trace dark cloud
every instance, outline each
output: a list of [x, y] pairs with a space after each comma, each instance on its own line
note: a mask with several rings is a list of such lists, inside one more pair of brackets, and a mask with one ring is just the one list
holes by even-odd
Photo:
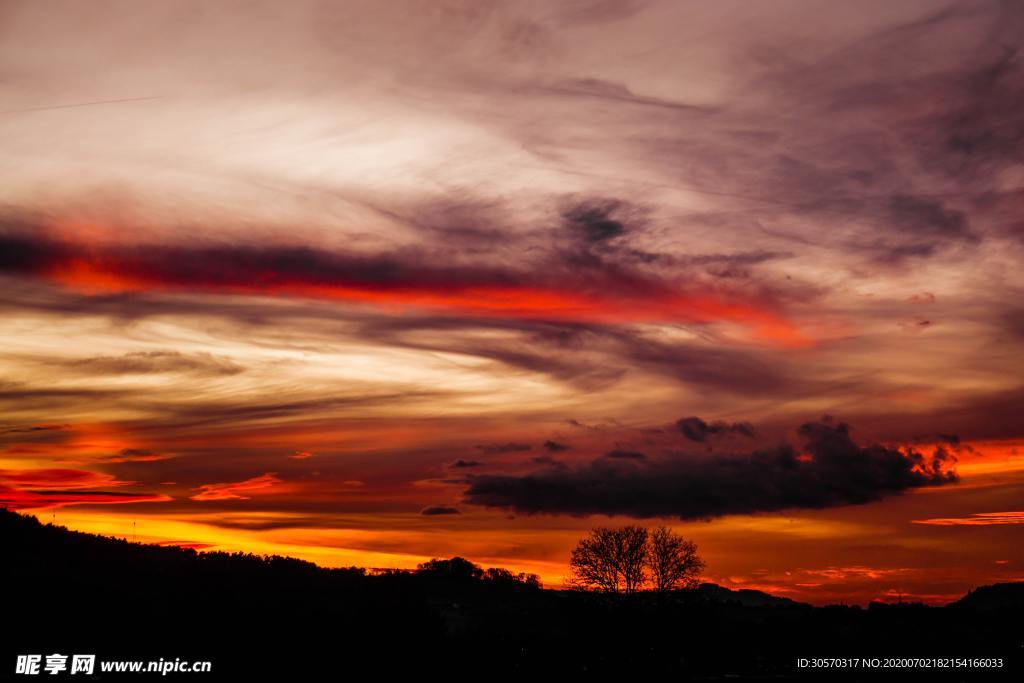
[[1021, 438], [1022, 432], [1020, 425], [1020, 406], [1024, 404], [1024, 387], [1017, 386], [1004, 391], [984, 392], [967, 392], [928, 411], [908, 413], [903, 411], [885, 412], [872, 405], [862, 408], [860, 414], [855, 414], [851, 419], [870, 424], [874, 433], [884, 433], [888, 439], [905, 441], [913, 440], [923, 434], [935, 434], [940, 429], [944, 434], [957, 434], [962, 442], [966, 442]]
[[917, 243], [893, 245], [883, 241], [877, 241], [865, 248], [874, 253], [876, 262], [894, 265], [902, 265], [907, 259], [917, 257], [929, 257], [936, 253], [938, 247], [932, 243]]
[[129, 395], [127, 391], [118, 389], [84, 388], [43, 388], [25, 385], [20, 383], [0, 383], [0, 407], [7, 409], [15, 408], [22, 409], [30, 408], [41, 409], [65, 409], [69, 406], [100, 401], [113, 401]]
[[847, 242], [845, 247], [855, 252], [859, 251], [871, 256], [876, 263], [897, 266], [913, 258], [928, 258], [956, 245], [974, 245], [983, 237], [970, 229], [968, 214], [964, 210], [949, 208], [942, 199], [926, 196], [896, 194], [886, 198], [872, 198], [849, 203], [846, 210], [852, 215], [861, 215], [873, 223], [876, 230], [864, 231], [868, 238]]
[[205, 401], [167, 405], [156, 405], [140, 399], [136, 400], [136, 404], [162, 413], [166, 416], [162, 423], [167, 427], [187, 428], [217, 424], [241, 423], [276, 419], [320, 413], [327, 411], [362, 408], [377, 405], [393, 405], [399, 402], [412, 402], [439, 398], [440, 393], [411, 391], [406, 393], [361, 394], [344, 396], [326, 396], [297, 400], [263, 401], [255, 400], [248, 403], [238, 400], [229, 402]]
[[696, 416], [679, 419], [676, 423], [676, 427], [689, 441], [704, 442], [710, 437], [731, 434], [737, 434], [748, 437], [754, 437], [754, 427], [748, 422], [737, 422], [730, 424], [723, 421], [715, 421], [708, 423]]
[[456, 515], [461, 513], [458, 509], [454, 507], [439, 505], [429, 506], [422, 509], [420, 514], [426, 516]]
[[[473, 319], [460, 316], [395, 317], [367, 318], [358, 331], [359, 336], [383, 343], [409, 348], [455, 352], [491, 359], [504, 365], [546, 375], [554, 379], [590, 390], [607, 387], [621, 379], [626, 372], [625, 366], [613, 357], [596, 362], [589, 352], [604, 352], [607, 327], [595, 325], [533, 321], [500, 321], [496, 319]], [[478, 332], [502, 333], [482, 335]]]
[[0, 427], [0, 444], [23, 444], [27, 443], [40, 444], [53, 444], [65, 442], [70, 439], [71, 433], [67, 425], [46, 424], [40, 425], [25, 425]]
[[16, 427], [0, 428], [0, 436], [23, 434], [34, 435], [34, 434], [57, 431], [65, 430], [69, 427], [66, 425], [32, 425], [24, 427]]
[[794, 372], [789, 372], [782, 357], [778, 362], [772, 362], [770, 353], [720, 347], [694, 342], [667, 343], [661, 340], [635, 335], [620, 334], [617, 338], [621, 354], [633, 362], [676, 378], [680, 382], [734, 394], [748, 394], [752, 391], [765, 391], [775, 394], [805, 391], [815, 383]]
[[150, 462], [167, 459], [169, 456], [163, 455], [154, 451], [149, 449], [131, 448], [123, 448], [116, 455], [108, 456], [101, 459], [105, 462], [112, 463], [143, 462]]
[[624, 105], [638, 107], [652, 107], [679, 111], [690, 114], [698, 113], [713, 113], [713, 109], [686, 103], [651, 97], [639, 96], [623, 84], [592, 78], [582, 78], [562, 81], [554, 85], [535, 88], [533, 93], [555, 95], [569, 98], [603, 100], [616, 105]]
[[570, 446], [552, 440], [548, 440], [543, 443], [544, 449], [550, 452], [558, 452], [568, 450], [570, 449]]
[[905, 331], [911, 333], [919, 333], [935, 325], [933, 321], [926, 319], [919, 319], [911, 321], [907, 321], [899, 323], [900, 327]]
[[[795, 395], [822, 388], [822, 382], [805, 376], [792, 367], [787, 357], [770, 349], [730, 348], [720, 344], [676, 340], [671, 342], [629, 327], [531, 321], [478, 321], [461, 318], [378, 319], [367, 323], [360, 333], [382, 342], [415, 348], [453, 351], [489, 358], [507, 365], [545, 374], [588, 390], [610, 387], [632, 369], [644, 369], [679, 382], [729, 394], [748, 394], [753, 390], [780, 395]], [[426, 331], [445, 332], [443, 342], [427, 343]], [[502, 331], [507, 336], [487, 335], [485, 342], [476, 331]]]
[[614, 460], [602, 457], [574, 468], [551, 468], [523, 475], [479, 475], [468, 477], [464, 500], [470, 504], [510, 509], [526, 514], [617, 515], [697, 519], [799, 508], [820, 508], [865, 503], [915, 488], [942, 485], [958, 481], [946, 453], [929, 459], [912, 449], [889, 448], [878, 444], [861, 447], [851, 439], [847, 425], [821, 422], [804, 424], [798, 431], [805, 443], [801, 450], [789, 444], [744, 455], [710, 455], [697, 457], [679, 454], [648, 460]]
[[710, 275], [720, 278], [748, 278], [752, 276], [752, 267], [758, 265], [791, 257], [793, 253], [764, 250], [745, 251], [728, 254], [701, 254], [676, 257], [670, 260], [682, 267], [689, 267], [696, 266], [704, 268]]
[[483, 466], [484, 463], [474, 460], [457, 459], [453, 462], [449, 463], [448, 467], [455, 469], [471, 468]]
[[942, 202], [932, 198], [926, 198], [904, 195], [893, 195], [889, 201], [889, 208], [895, 228], [900, 231], [913, 231], [956, 239], [975, 240], [975, 236], [970, 232], [967, 216], [963, 211], [947, 209]]
[[646, 460], [647, 456], [643, 453], [635, 451], [631, 451], [617, 449], [609, 451], [605, 455], [605, 457], [613, 459], [626, 460]]
[[623, 234], [626, 230], [622, 222], [613, 218], [616, 211], [622, 206], [620, 202], [613, 200], [594, 201], [576, 206], [565, 213], [564, 217], [571, 228], [577, 231], [587, 241], [592, 243], [603, 242], [617, 237]]
[[242, 372], [243, 368], [227, 358], [207, 353], [184, 354], [176, 351], [148, 351], [128, 353], [120, 356], [99, 356], [70, 361], [66, 365], [79, 369], [108, 374], [144, 374], [178, 372], [185, 372], [206, 375], [233, 375]]
[[[1001, 313], [1000, 318], [1000, 326], [1015, 338], [1024, 340], [1024, 308], [1014, 307]], [[1021, 233], [1024, 234], [1024, 229]]]
[[499, 454], [528, 451], [532, 449], [532, 445], [528, 444], [513, 442], [505, 443], [480, 444], [475, 447], [486, 454]]
[[[568, 214], [584, 235], [585, 248], [567, 248], [557, 239], [533, 246], [527, 238], [515, 247], [497, 250], [498, 241], [476, 253], [455, 256], [447, 247], [411, 246], [378, 251], [333, 249], [296, 244], [189, 243], [105, 244], [86, 247], [49, 231], [31, 219], [10, 219], [0, 225], [0, 274], [51, 285], [73, 296], [76, 289], [102, 292], [62, 306], [81, 312], [98, 304], [137, 317], [152, 300], [139, 294], [205, 294], [202, 305], [225, 306], [206, 297], [245, 295], [289, 299], [328, 299], [350, 309], [399, 308], [433, 312], [426, 324], [435, 324], [444, 317], [466, 320], [503, 319], [527, 328], [537, 321], [589, 324], [598, 329], [634, 322], [674, 322], [705, 326], [724, 322], [743, 326], [756, 336], [790, 335], [798, 332], [784, 315], [781, 296], [764, 283], [734, 282], [727, 288], [702, 281], [697, 272], [650, 265], [662, 256], [606, 244], [624, 225], [611, 217], [612, 211], [630, 214], [632, 223], [639, 223], [641, 210], [614, 200], [611, 204], [583, 205]], [[113, 372], [160, 371], [166, 366], [227, 372], [231, 366], [178, 358], [132, 355], [118, 359], [105, 357], [83, 360], [79, 367], [109, 368]], [[520, 346], [483, 349], [504, 363], [544, 366], [544, 360]], [[595, 380], [614, 380], [622, 370], [594, 371]], [[388, 334], [388, 327], [368, 325], [365, 333]], [[277, 312], [271, 304], [262, 306], [262, 316], [273, 317]], [[192, 313], [197, 306], [194, 298], [182, 312]]]
[[25, 275], [43, 275], [60, 270], [77, 261], [91, 260], [109, 274], [129, 281], [157, 286], [180, 286], [195, 289], [211, 288], [247, 291], [270, 291], [281, 286], [349, 286], [379, 289], [474, 286], [515, 284], [516, 278], [510, 272], [484, 266], [441, 268], [424, 265], [433, 261], [420, 254], [361, 255], [332, 252], [308, 246], [188, 245], [157, 244], [134, 246], [119, 245], [87, 250], [69, 242], [28, 233], [9, 226], [0, 235], [0, 272]]
[[[17, 215], [0, 217], [0, 275], [53, 279], [65, 284], [75, 285], [74, 272], [83, 268], [114, 284], [114, 290], [144, 291], [148, 290], [240, 294], [294, 294], [365, 301], [367, 297], [412, 297], [457, 309], [490, 289], [504, 294], [524, 287], [523, 307], [538, 288], [550, 291], [548, 295], [566, 297], [568, 306], [580, 306], [577, 296], [615, 293], [616, 297], [658, 297], [672, 294], [680, 279], [635, 267], [648, 258], [639, 252], [606, 247], [590, 255], [559, 248], [552, 242], [539, 250], [530, 240], [530, 233], [511, 238], [507, 232], [479, 229], [471, 238], [478, 245], [457, 259], [446, 247], [410, 246], [378, 252], [327, 249], [302, 243], [269, 245], [218, 242], [83, 245], [47, 229], [40, 217]], [[565, 213], [563, 218], [585, 242], [596, 245], [625, 233], [625, 221], [641, 223], [642, 210], [619, 200], [587, 199]], [[450, 230], [461, 230], [457, 235], [444, 234], [438, 241], [468, 239], [458, 225], [490, 222], [494, 207], [477, 204], [469, 197], [463, 206], [449, 206], [438, 220]], [[497, 248], [511, 239], [518, 239], [517, 249], [507, 249], [503, 259], [494, 258]], [[396, 220], [419, 226], [412, 218], [395, 216]], [[459, 218], [452, 223], [443, 218], [458, 211]]]

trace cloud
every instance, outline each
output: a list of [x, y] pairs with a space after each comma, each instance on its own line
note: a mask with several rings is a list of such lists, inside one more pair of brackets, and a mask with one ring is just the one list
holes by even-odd
[[504, 443], [480, 444], [475, 447], [486, 454], [499, 454], [528, 451], [532, 449], [532, 445], [528, 444], [513, 442], [508, 442]]
[[261, 494], [273, 492], [282, 481], [272, 473], [264, 474], [241, 481], [233, 482], [206, 484], [196, 487], [200, 492], [189, 497], [193, 500], [205, 501], [218, 500], [248, 499], [252, 496], [245, 494]]
[[65, 430], [69, 427], [66, 425], [32, 425], [24, 427], [10, 427], [0, 429], [0, 436], [15, 435], [34, 435], [40, 433], [59, 431]]
[[918, 524], [940, 526], [996, 526], [1024, 524], [1024, 511], [1009, 511], [1002, 512], [974, 513], [966, 517], [936, 518], [913, 520], [913, 523]]
[[250, 400], [218, 401], [209, 400], [167, 405], [156, 405], [145, 399], [136, 399], [134, 405], [157, 408], [164, 412], [163, 428], [188, 428], [220, 424], [271, 421], [296, 416], [304, 416], [344, 408], [364, 408], [379, 405], [393, 406], [403, 402], [412, 402], [438, 398], [444, 394], [437, 392], [416, 390], [403, 393], [360, 393], [354, 392], [350, 395], [330, 395], [290, 400], [280, 397], [278, 401], [266, 401], [259, 395]]
[[851, 439], [847, 425], [822, 422], [803, 424], [798, 431], [805, 443], [800, 450], [788, 444], [743, 455], [717, 455], [695, 456], [678, 453], [655, 459], [614, 460], [603, 457], [575, 467], [551, 468], [522, 475], [471, 475], [466, 478], [465, 503], [489, 507], [508, 508], [524, 514], [616, 515], [705, 519], [731, 514], [746, 514], [796, 508], [820, 508], [865, 503], [914, 488], [945, 485], [958, 480], [945, 453], [928, 459], [916, 451], [876, 445], [859, 446]]
[[699, 442], [705, 442], [710, 437], [731, 434], [737, 434], [749, 437], [755, 436], [753, 426], [748, 422], [738, 422], [731, 424], [721, 421], [715, 421], [709, 424], [697, 417], [688, 417], [677, 420], [676, 425], [679, 431], [689, 440]]
[[113, 475], [86, 470], [51, 468], [18, 470], [8, 469], [0, 469], [0, 484], [7, 484], [16, 485], [21, 488], [45, 488], [49, 487], [70, 488], [93, 488], [99, 486], [120, 486], [129, 484], [134, 482], [118, 481]]
[[[720, 290], [695, 280], [679, 281], [595, 257], [585, 259], [553, 250], [515, 265], [478, 262], [471, 265], [460, 262], [439, 263], [433, 255], [409, 249], [378, 253], [331, 251], [301, 244], [289, 246], [147, 244], [143, 245], [82, 244], [60, 236], [42, 236], [35, 230], [0, 228], [0, 274], [37, 278], [85, 293], [178, 292], [326, 299], [390, 309], [431, 310], [487, 318], [517, 318], [605, 323], [646, 322], [732, 323], [745, 327], [753, 337], [785, 346], [807, 341], [774, 304], [757, 292]], [[159, 359], [140, 356], [119, 359], [94, 359], [93, 363], [118, 369], [159, 366]], [[607, 223], [587, 212], [578, 219], [593, 230]]]
[[424, 507], [419, 514], [426, 516], [431, 516], [454, 515], [460, 514], [460, 511], [455, 507], [439, 505]]
[[44, 424], [31, 424], [29, 425], [21, 425], [0, 427], [0, 444], [31, 444], [39, 446], [64, 443], [73, 437], [68, 425]]
[[890, 197], [888, 201], [892, 224], [898, 229], [915, 231], [955, 239], [974, 241], [978, 238], [970, 232], [967, 215], [962, 211], [949, 209], [940, 200], [897, 194]]
[[655, 337], [618, 334], [616, 339], [621, 353], [632, 365], [656, 370], [685, 384], [694, 385], [732, 394], [748, 394], [753, 390], [784, 394], [806, 392], [822, 384], [807, 378], [788, 366], [785, 358], [779, 358], [777, 362], [762, 350], [751, 351], [746, 349], [684, 341], [672, 343]]
[[826, 382], [803, 374], [793, 357], [771, 348], [731, 344], [715, 337], [670, 339], [649, 328], [540, 321], [484, 321], [461, 318], [405, 317], [368, 320], [359, 333], [377, 342], [422, 350], [453, 352], [491, 359], [509, 366], [543, 374], [583, 390], [593, 391], [608, 388], [633, 372], [645, 370], [666, 380], [700, 387], [706, 392], [720, 392], [735, 395], [749, 395], [752, 390], [790, 396], [826, 390]]
[[165, 502], [173, 499], [168, 496], [161, 494], [81, 490], [64, 491], [60, 490], [24, 490], [0, 485], [0, 506], [15, 510], [48, 508], [87, 504], [119, 504], [149, 502]]
[[606, 459], [607, 458], [622, 460], [644, 460], [648, 457], [644, 453], [633, 451], [620, 450], [616, 449], [610, 451], [605, 454]]
[[226, 358], [207, 353], [199, 353], [185, 354], [173, 351], [147, 351], [129, 353], [119, 356], [99, 356], [70, 361], [67, 365], [77, 369], [106, 374], [145, 374], [179, 372], [193, 373], [198, 375], [227, 376], [241, 373], [245, 369]]
[[65, 408], [70, 404], [94, 404], [99, 400], [112, 401], [127, 395], [125, 390], [109, 388], [73, 387], [37, 387], [20, 383], [0, 383], [0, 405], [5, 405], [8, 411], [15, 406], [19, 409], [33, 408], [41, 410], [51, 408]]
[[102, 462], [113, 463], [138, 462], [150, 462], [167, 459], [167, 456], [148, 449], [130, 448], [123, 448], [116, 455], [106, 456], [102, 458]]
[[457, 459], [453, 462], [449, 463], [448, 467], [455, 469], [471, 468], [483, 466], [484, 463], [474, 460]]
[[623, 234], [626, 230], [622, 221], [613, 219], [613, 214], [622, 206], [621, 202], [613, 200], [594, 201], [576, 206], [565, 213], [564, 217], [571, 228], [578, 231], [585, 240], [592, 243], [601, 242], [615, 238]]
[[69, 505], [170, 501], [170, 497], [160, 494], [99, 490], [98, 487], [118, 487], [135, 483], [118, 480], [111, 474], [82, 470], [55, 468], [17, 470], [9, 469], [0, 469], [0, 505], [14, 509], [24, 509], [58, 507]]
[[552, 440], [548, 440], [543, 443], [543, 448], [548, 451], [553, 453], [558, 452], [569, 450], [570, 446]]

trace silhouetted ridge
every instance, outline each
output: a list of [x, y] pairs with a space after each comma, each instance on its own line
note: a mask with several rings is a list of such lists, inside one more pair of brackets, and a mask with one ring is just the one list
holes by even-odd
[[[217, 680], [253, 677], [276, 680], [333, 680], [343, 674], [369, 669], [383, 675], [459, 674], [479, 677], [489, 672], [542, 678], [602, 675], [666, 677], [672, 680], [719, 680], [724, 677], [807, 681], [794, 666], [798, 656], [999, 656], [1007, 659], [1006, 680], [1019, 676], [1023, 583], [979, 588], [948, 608], [906, 605], [817, 608], [753, 590], [731, 590], [711, 584], [665, 594], [615, 595], [541, 588], [536, 578], [499, 569], [484, 569], [463, 558], [435, 559], [413, 571], [322, 568], [300, 559], [139, 544], [68, 530], [0, 509], [0, 575], [5, 631], [0, 646], [0, 661], [13, 662], [16, 654], [96, 654], [102, 659], [169, 659], [212, 660]], [[942, 680], [958, 671], [929, 671], [929, 680]]]
[[966, 595], [950, 605], [956, 607], [985, 611], [1006, 610], [1024, 610], [1024, 582], [1015, 582], [1013, 583], [1002, 583], [978, 587], [972, 590]]

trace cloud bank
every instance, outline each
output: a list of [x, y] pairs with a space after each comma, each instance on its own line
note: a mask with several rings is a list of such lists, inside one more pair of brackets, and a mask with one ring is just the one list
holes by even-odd
[[693, 456], [679, 453], [651, 459], [640, 453], [616, 451], [582, 465], [549, 468], [523, 475], [477, 475], [466, 478], [465, 502], [486, 507], [507, 508], [523, 514], [622, 515], [637, 517], [672, 517], [687, 520], [803, 508], [815, 509], [866, 503], [915, 488], [941, 486], [958, 481], [944, 454], [929, 458], [916, 451], [879, 445], [859, 446], [851, 438], [847, 424], [806, 423], [798, 429], [804, 440], [803, 448], [786, 445], [742, 455]]

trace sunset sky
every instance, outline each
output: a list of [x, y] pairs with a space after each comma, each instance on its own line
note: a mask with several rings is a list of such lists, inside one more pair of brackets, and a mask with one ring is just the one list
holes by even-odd
[[696, 541], [707, 562], [706, 579], [733, 588], [753, 587], [812, 603], [910, 599], [942, 604], [977, 584], [1024, 579], [1024, 417], [1024, 5], [1006, 2], [663, 2], [638, 0], [339, 2], [45, 2], [3, 0], [0, 11], [0, 504], [77, 529], [159, 543], [298, 556], [327, 566], [412, 567], [430, 557], [461, 555], [481, 564], [539, 573], [548, 586], [560, 586], [575, 542], [593, 525], [669, 524]]

